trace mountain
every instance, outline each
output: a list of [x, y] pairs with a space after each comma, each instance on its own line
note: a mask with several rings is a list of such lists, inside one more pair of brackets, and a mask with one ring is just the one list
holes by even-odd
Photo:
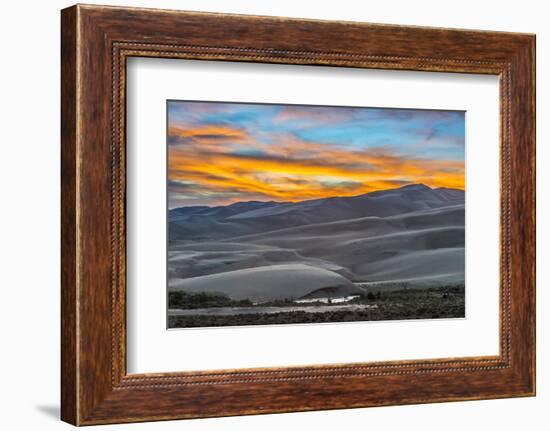
[[432, 209], [464, 203], [464, 191], [455, 189], [441, 188], [434, 189], [422, 184], [414, 184], [399, 188], [379, 191], [351, 197], [335, 197], [295, 202], [240, 202], [226, 206], [210, 207], [199, 206], [178, 208], [169, 211], [168, 219], [170, 241], [181, 240], [214, 240], [265, 232], [293, 227], [372, 216], [385, 217], [415, 211]]

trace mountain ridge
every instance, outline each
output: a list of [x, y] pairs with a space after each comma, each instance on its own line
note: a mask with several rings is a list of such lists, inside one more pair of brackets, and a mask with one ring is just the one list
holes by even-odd
[[433, 209], [464, 203], [464, 191], [459, 189], [445, 188], [432, 188], [423, 184], [411, 184], [397, 188], [376, 191], [350, 197], [340, 196], [307, 200], [297, 202], [255, 201], [238, 202], [225, 206], [206, 207], [202, 206], [180, 207], [169, 211], [168, 218], [170, 233], [169, 240], [204, 240], [221, 239], [270, 231], [305, 225], [372, 216], [385, 217], [416, 211]]
[[199, 211], [204, 210], [234, 207], [250, 204], [251, 205], [270, 205], [293, 204], [331, 199], [344, 198], [355, 198], [382, 193], [403, 190], [409, 190], [414, 189], [421, 190], [429, 190], [442, 191], [447, 190], [455, 192], [465, 193], [465, 191], [461, 189], [448, 187], [431, 187], [421, 183], [414, 183], [394, 188], [383, 189], [351, 196], [334, 196], [323, 198], [306, 199], [299, 201], [262, 201], [256, 200], [240, 201], [225, 205], [217, 205], [213, 206], [203, 205], [195, 205], [175, 207], [169, 209], [169, 212], [177, 212], [185, 210], [195, 210]]

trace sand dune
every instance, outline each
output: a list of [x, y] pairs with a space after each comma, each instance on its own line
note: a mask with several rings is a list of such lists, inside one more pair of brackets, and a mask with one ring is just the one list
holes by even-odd
[[266, 232], [241, 236], [237, 235], [222, 241], [235, 242], [243, 241], [247, 243], [258, 241], [265, 239], [280, 237], [286, 238], [311, 236], [316, 237], [348, 233], [351, 237], [379, 235], [395, 232], [402, 232], [407, 229], [413, 229], [448, 226], [464, 226], [464, 204], [428, 210], [416, 211], [388, 217], [380, 217], [372, 216], [299, 226], [282, 229], [270, 230]]
[[[464, 265], [464, 248], [443, 248], [445, 249], [425, 250], [419, 250], [408, 253], [404, 253], [385, 259], [370, 263], [361, 264], [354, 268], [357, 273], [363, 273], [366, 278], [371, 281], [398, 280], [406, 281], [413, 278], [432, 278], [451, 283], [452, 282], [464, 281], [463, 271]], [[446, 275], [453, 275], [446, 280]], [[458, 276], [462, 273], [462, 279]]]
[[[242, 269], [281, 264], [301, 263], [333, 271], [351, 280], [378, 280], [395, 279], [399, 273], [404, 279], [419, 275], [439, 277], [443, 273], [459, 273], [464, 271], [464, 226], [458, 223], [465, 218], [462, 205], [435, 210], [416, 212], [388, 218], [373, 217], [293, 228], [230, 239], [231, 242], [215, 241], [195, 243], [183, 243], [172, 247], [169, 257], [169, 275], [180, 278], [191, 277]], [[439, 226], [426, 228], [439, 222]]]
[[287, 264], [253, 268], [228, 272], [224, 273], [184, 279], [172, 279], [169, 283], [170, 291], [182, 290], [191, 293], [204, 292], [225, 294], [233, 300], [251, 299], [252, 301], [265, 302], [274, 300], [293, 299], [301, 298], [318, 290], [330, 288], [334, 296], [343, 296], [360, 293], [363, 291], [345, 278], [331, 271], [302, 264]]
[[251, 249], [247, 249], [245, 243], [242, 250], [236, 250], [216, 251], [217, 243], [208, 243], [215, 251], [204, 250], [192, 251], [171, 251], [169, 258], [168, 272], [170, 277], [184, 278], [257, 267], [289, 263], [302, 263], [330, 270], [343, 275], [350, 279], [354, 277], [344, 268], [331, 262], [318, 258], [303, 256], [293, 250], [276, 247], [259, 245]]
[[418, 284], [423, 286], [464, 283], [464, 191], [449, 189], [433, 189], [421, 184], [349, 198], [333, 198], [295, 203], [245, 202], [224, 207], [192, 207], [170, 211], [170, 238], [168, 260], [169, 288], [192, 292], [209, 291], [223, 293], [235, 299], [252, 299], [258, 301], [304, 296], [316, 290], [336, 286], [337, 294], [355, 289], [354, 282], [364, 286], [370, 283], [389, 288], [400, 283]]
[[395, 189], [374, 192], [352, 197], [337, 197], [297, 202], [242, 202], [223, 207], [191, 207], [174, 209], [169, 212], [169, 240], [215, 240], [288, 228], [371, 216], [386, 217], [412, 212], [444, 207], [464, 203], [464, 191], [449, 189], [432, 189], [420, 183]]

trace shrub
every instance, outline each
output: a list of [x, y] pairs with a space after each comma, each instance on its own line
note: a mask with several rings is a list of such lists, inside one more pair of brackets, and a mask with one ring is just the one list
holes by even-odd
[[196, 293], [189, 293], [182, 291], [177, 291], [175, 292], [169, 292], [169, 306], [173, 308], [195, 309], [199, 308], [222, 307], [245, 306], [252, 306], [253, 304], [249, 299], [239, 300], [232, 300], [227, 296], [222, 294], [202, 292]]

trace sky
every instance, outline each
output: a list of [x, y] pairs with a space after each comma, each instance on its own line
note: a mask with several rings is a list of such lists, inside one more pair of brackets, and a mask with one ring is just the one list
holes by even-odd
[[347, 107], [176, 101], [167, 101], [168, 177], [168, 208], [197, 205], [218, 206], [243, 201], [298, 201], [335, 196], [354, 196], [378, 190], [394, 188], [409, 184], [420, 183], [433, 187], [447, 187], [464, 189], [465, 113], [460, 111], [423, 110]]

